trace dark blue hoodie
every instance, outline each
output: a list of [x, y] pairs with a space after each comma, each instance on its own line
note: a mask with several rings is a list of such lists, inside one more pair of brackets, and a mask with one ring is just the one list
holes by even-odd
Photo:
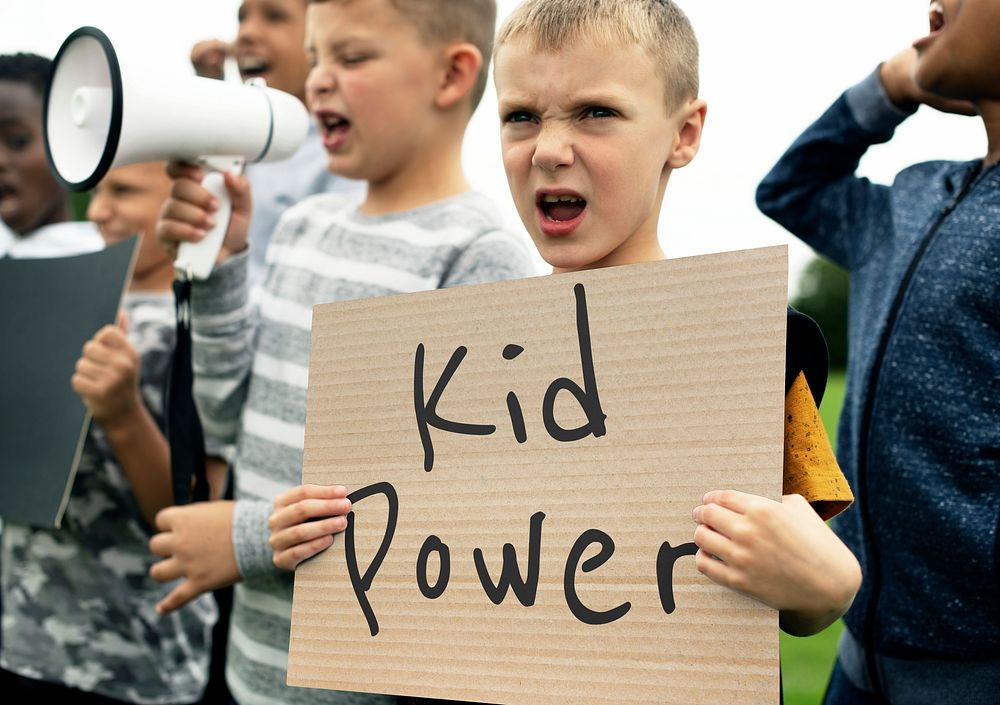
[[758, 188], [759, 208], [828, 258], [851, 271], [850, 340], [847, 392], [839, 430], [838, 459], [859, 501], [837, 521], [836, 530], [862, 561], [865, 582], [845, 620], [849, 630], [841, 648], [841, 662], [854, 684], [888, 694], [893, 702], [1000, 703], [1000, 571], [998, 567], [998, 518], [1000, 514], [1000, 167], [974, 162], [930, 162], [904, 169], [890, 188], [854, 176], [860, 159], [871, 145], [886, 142], [908, 114], [892, 106], [874, 74], [842, 95], [792, 146]]

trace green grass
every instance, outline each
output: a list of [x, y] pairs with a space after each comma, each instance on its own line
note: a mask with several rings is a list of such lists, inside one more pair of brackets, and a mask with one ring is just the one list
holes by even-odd
[[[843, 628], [839, 621], [816, 636], [802, 638], [794, 637], [781, 633], [780, 640], [784, 701], [785, 705], [819, 705], [835, 660], [837, 640]], [[844, 394], [844, 375], [842, 371], [832, 371], [820, 411], [834, 447], [836, 442], [837, 424]]]

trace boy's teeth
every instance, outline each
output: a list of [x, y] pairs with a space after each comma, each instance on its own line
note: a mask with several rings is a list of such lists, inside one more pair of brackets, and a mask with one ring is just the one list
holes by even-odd
[[583, 200], [579, 198], [574, 196], [565, 195], [561, 196], [551, 195], [544, 195], [542, 200], [546, 203], [569, 202], [578, 202]]
[[239, 60], [239, 67], [242, 72], [258, 72], [263, 70], [266, 65], [262, 59], [255, 57], [245, 57]]
[[944, 8], [941, 2], [936, 0], [929, 5], [929, 19], [931, 31], [936, 31], [940, 29], [944, 26]]

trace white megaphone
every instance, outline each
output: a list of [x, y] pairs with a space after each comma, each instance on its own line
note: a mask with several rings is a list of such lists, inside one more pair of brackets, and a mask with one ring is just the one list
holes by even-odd
[[67, 37], [56, 55], [44, 105], [44, 129], [46, 153], [54, 174], [68, 190], [85, 191], [96, 185], [109, 169], [133, 163], [174, 159], [196, 162], [209, 168], [203, 184], [220, 203], [215, 226], [199, 243], [182, 243], [175, 262], [178, 271], [195, 278], [205, 279], [213, 268], [228, 225], [231, 203], [224, 184], [223, 171], [240, 171], [246, 161], [274, 161], [292, 156], [302, 144], [308, 131], [308, 112], [295, 96], [263, 86], [263, 82], [247, 85], [189, 76], [180, 78], [131, 74], [121, 66], [112, 43], [100, 29], [82, 26]]

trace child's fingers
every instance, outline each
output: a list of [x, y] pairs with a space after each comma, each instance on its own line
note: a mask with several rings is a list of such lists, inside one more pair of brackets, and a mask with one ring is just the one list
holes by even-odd
[[166, 252], [172, 257], [176, 256], [178, 245], [183, 242], [200, 242], [205, 236], [207, 231], [203, 228], [178, 221], [166, 219], [162, 219], [157, 222], [155, 234], [157, 239]]
[[234, 212], [249, 212], [252, 208], [250, 184], [247, 177], [229, 172], [224, 173], [224, 180], [227, 191], [230, 196], [232, 204], [232, 208]]
[[[173, 553], [173, 547], [172, 534], [168, 531], [156, 534], [148, 541], [148, 550], [154, 555], [165, 557], [170, 557]], [[157, 516], [157, 523], [159, 523], [159, 513]]]
[[283, 551], [275, 553], [273, 558], [274, 564], [278, 567], [286, 570], [293, 571], [302, 562], [316, 555], [329, 547], [333, 544], [333, 537], [328, 534], [303, 544], [299, 544]]
[[202, 168], [195, 164], [187, 162], [173, 160], [168, 162], [166, 169], [167, 175], [172, 179], [190, 179], [200, 183], [204, 176], [204, 172]]
[[725, 587], [734, 587], [733, 572], [725, 563], [715, 558], [705, 550], [703, 549], [698, 551], [695, 557], [695, 564], [698, 571], [705, 575], [714, 582]]
[[173, 557], [169, 557], [154, 564], [150, 567], [149, 573], [150, 577], [158, 582], [163, 583], [171, 582], [180, 578], [185, 575], [183, 568], [179, 560]]
[[705, 504], [695, 508], [692, 513], [694, 520], [700, 524], [706, 525], [732, 539], [738, 531], [738, 527], [743, 520], [743, 515], [718, 504]]
[[105, 366], [85, 356], [78, 359], [75, 368], [75, 374], [91, 383], [96, 383], [104, 378], [105, 370]]
[[117, 349], [125, 348], [130, 346], [126, 335], [122, 328], [116, 325], [106, 325], [95, 335], [94, 340], [110, 348]]
[[268, 526], [273, 531], [279, 531], [286, 528], [305, 523], [314, 518], [322, 518], [345, 514], [351, 511], [351, 502], [345, 498], [340, 499], [306, 499], [274, 512], [269, 519]]
[[101, 365], [110, 363], [116, 354], [99, 338], [101, 331], [92, 339], [84, 344], [81, 353], [81, 360], [86, 360]]
[[161, 214], [161, 218], [180, 221], [199, 227], [209, 227], [214, 221], [213, 213], [218, 209], [218, 203], [213, 195], [198, 184], [188, 180], [176, 182], [170, 198], [165, 201]]
[[156, 606], [156, 612], [160, 615], [164, 615], [174, 611], [182, 607], [200, 595], [202, 591], [197, 588], [191, 580], [185, 580], [175, 588], [162, 600]]
[[716, 504], [741, 514], [745, 514], [755, 509], [768, 507], [775, 504], [773, 500], [760, 496], [734, 490], [713, 490], [704, 495], [703, 504]]
[[695, 529], [694, 536], [694, 541], [698, 547], [707, 553], [720, 559], [727, 562], [733, 547], [732, 542], [725, 536], [706, 525], [702, 524]]
[[274, 504], [276, 510], [286, 507], [306, 499], [336, 499], [347, 497], [347, 489], [340, 485], [326, 485], [304, 484], [292, 488], [284, 492], [277, 497]]
[[301, 523], [272, 533], [269, 543], [273, 551], [278, 552], [299, 544], [307, 543], [325, 535], [330, 535], [344, 531], [347, 525], [347, 517], [339, 516], [334, 516], [318, 521]]
[[100, 388], [94, 381], [83, 375], [79, 374], [74, 374], [71, 378], [71, 387], [77, 395], [85, 399], [89, 399], [95, 396], [99, 392]]

